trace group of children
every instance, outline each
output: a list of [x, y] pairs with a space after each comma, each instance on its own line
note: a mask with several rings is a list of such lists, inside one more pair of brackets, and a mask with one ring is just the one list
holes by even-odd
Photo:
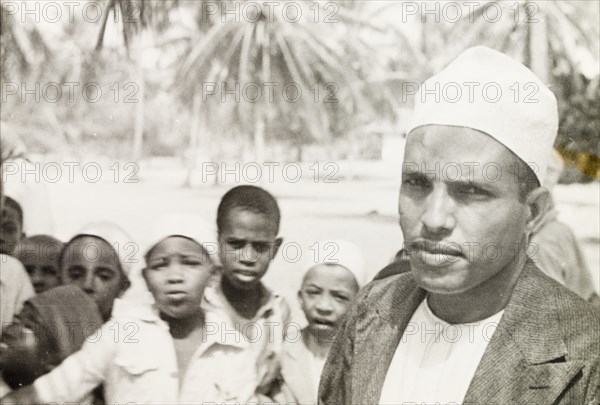
[[[140, 266], [136, 266], [127, 247], [131, 239], [116, 225], [104, 222], [92, 224], [64, 244], [48, 235], [25, 237], [21, 229], [24, 212], [11, 213], [17, 203], [6, 198], [1, 227], [14, 228], [16, 237], [2, 244], [3, 250], [21, 260], [37, 293], [18, 309], [14, 322], [5, 326], [0, 342], [0, 403], [141, 403], [145, 404], [258, 403], [316, 403], [319, 378], [330, 346], [350, 303], [365, 282], [364, 260], [357, 246], [345, 241], [321, 242], [319, 246], [333, 246], [334, 254], [318, 254], [319, 260], [307, 263], [298, 298], [309, 325], [297, 336], [288, 336], [290, 318], [289, 305], [283, 297], [269, 289], [262, 281], [282, 242], [279, 232], [280, 212], [276, 199], [264, 189], [253, 186], [238, 186], [228, 191], [219, 203], [215, 233], [207, 222], [196, 216], [168, 216], [157, 220], [141, 253]], [[216, 235], [218, 255], [211, 249]], [[60, 324], [51, 332], [49, 324]], [[3, 262], [2, 272], [8, 271]]]

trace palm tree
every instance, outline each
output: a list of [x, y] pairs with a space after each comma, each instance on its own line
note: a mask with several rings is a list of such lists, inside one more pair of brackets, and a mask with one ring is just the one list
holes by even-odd
[[[202, 93], [202, 84], [214, 83], [218, 86], [260, 89], [264, 93], [258, 102], [241, 102], [236, 104], [231, 124], [243, 133], [249, 127], [253, 127], [254, 154], [257, 162], [263, 162], [265, 158], [264, 145], [267, 130], [275, 120], [285, 122], [297, 121], [311, 139], [326, 139], [330, 131], [332, 111], [344, 111], [347, 115], [364, 114], [373, 107], [367, 94], [375, 90], [366, 86], [370, 62], [363, 56], [367, 54], [365, 42], [348, 40], [348, 31], [358, 26], [347, 16], [352, 16], [352, 10], [339, 7], [339, 24], [324, 24], [322, 20], [326, 11], [321, 3], [310, 1], [297, 2], [285, 1], [282, 8], [289, 2], [300, 8], [304, 19], [292, 24], [281, 12], [270, 12], [264, 5], [257, 17], [236, 19], [235, 15], [211, 14], [204, 7], [200, 12], [200, 32], [183, 39], [187, 44], [187, 56], [180, 70], [180, 81], [184, 93], [193, 94]], [[292, 84], [304, 92], [297, 103], [286, 102], [286, 95], [281, 92], [285, 84]], [[231, 10], [237, 6], [243, 8], [245, 2], [221, 0], [219, 6]], [[269, 83], [279, 83], [279, 88], [275, 90], [271, 101], [266, 93]], [[329, 105], [323, 103], [323, 99], [334, 92], [336, 102]], [[315, 20], [316, 12], [320, 9], [319, 22]], [[213, 105], [219, 105], [219, 101], [214, 101]], [[314, 103], [318, 92], [319, 99]]]
[[143, 65], [143, 54], [145, 49], [152, 40], [152, 32], [159, 32], [167, 28], [169, 24], [169, 12], [178, 6], [178, 0], [157, 1], [149, 0], [107, 0], [96, 44], [96, 51], [100, 52], [103, 48], [106, 29], [110, 16], [114, 16], [116, 21], [120, 21], [122, 37], [127, 55], [135, 60], [135, 70], [133, 74], [139, 86], [138, 99], [136, 105], [134, 123], [134, 131], [132, 143], [132, 160], [136, 161], [141, 158], [143, 141], [146, 83]]

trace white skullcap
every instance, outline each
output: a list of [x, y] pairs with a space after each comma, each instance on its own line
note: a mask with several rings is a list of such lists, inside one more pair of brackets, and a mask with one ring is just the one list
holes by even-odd
[[365, 259], [359, 247], [353, 243], [345, 240], [323, 240], [312, 246], [308, 253], [307, 259], [304, 264], [305, 273], [314, 267], [319, 264], [335, 264], [340, 265], [348, 269], [354, 276], [360, 288], [368, 282], [366, 272]]
[[133, 265], [139, 261], [138, 254], [139, 246], [123, 229], [113, 222], [107, 221], [100, 221], [90, 223], [84, 226], [71, 240], [80, 236], [93, 236], [98, 237], [104, 240], [114, 249], [118, 256], [123, 272], [128, 275]]
[[213, 261], [215, 260], [217, 247], [215, 226], [196, 215], [176, 214], [166, 214], [158, 217], [154, 222], [149, 233], [143, 242], [143, 245], [140, 250], [140, 257], [139, 264], [135, 267], [130, 276], [132, 285], [123, 295], [122, 300], [132, 303], [141, 304], [152, 304], [154, 299], [148, 290], [146, 284], [143, 279], [142, 270], [146, 266], [145, 259], [146, 254], [155, 246], [160, 242], [171, 236], [183, 236], [194, 240], [204, 246]]
[[548, 162], [557, 133], [558, 125], [557, 101], [553, 93], [526, 67], [500, 52], [479, 45], [465, 51], [439, 73], [426, 81], [416, 94], [414, 114], [407, 133], [418, 127], [431, 124], [471, 128], [486, 133], [508, 148], [521, 159], [532, 167], [539, 182], [543, 183]]
[[143, 257], [157, 244], [170, 236], [182, 236], [194, 240], [203, 246], [211, 256], [215, 255], [217, 250], [216, 231], [215, 226], [197, 215], [189, 214], [166, 214], [161, 216], [153, 223], [149, 236], [141, 252]]

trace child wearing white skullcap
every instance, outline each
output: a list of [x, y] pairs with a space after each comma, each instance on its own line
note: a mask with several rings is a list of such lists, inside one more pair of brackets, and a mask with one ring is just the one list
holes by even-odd
[[283, 350], [281, 375], [282, 385], [280, 394], [274, 398], [283, 403], [316, 404], [318, 386], [324, 363], [338, 328], [350, 304], [360, 288], [367, 282], [364, 257], [357, 245], [344, 240], [324, 240], [312, 246], [304, 265], [305, 273], [298, 295], [301, 306], [309, 325], [302, 330], [298, 339], [286, 339]]

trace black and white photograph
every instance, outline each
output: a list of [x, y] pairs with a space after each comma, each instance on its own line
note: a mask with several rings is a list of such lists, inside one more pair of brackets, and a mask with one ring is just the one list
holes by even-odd
[[0, 0], [0, 405], [600, 405], [600, 0]]

